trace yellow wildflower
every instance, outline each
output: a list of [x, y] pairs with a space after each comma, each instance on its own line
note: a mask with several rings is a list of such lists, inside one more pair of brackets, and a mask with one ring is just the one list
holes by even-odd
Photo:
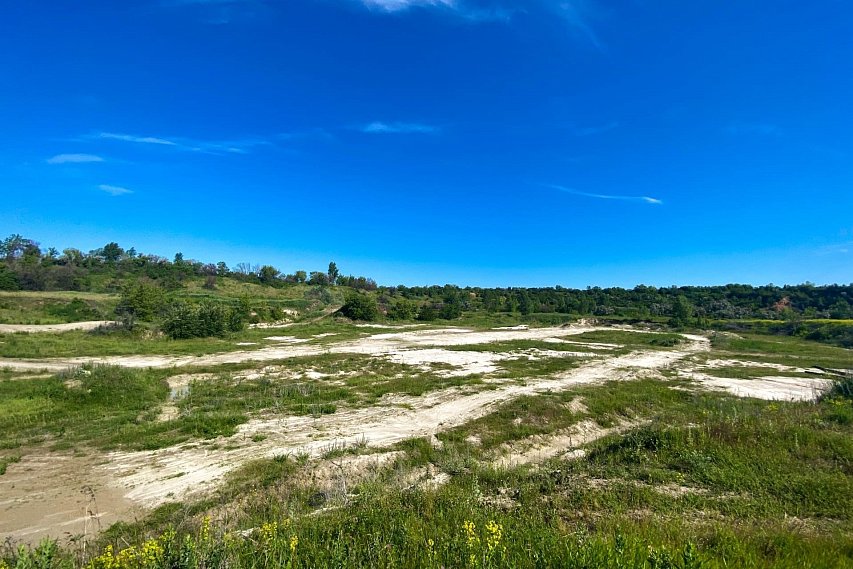
[[202, 521], [202, 523], [199, 535], [199, 543], [205, 544], [209, 542], [210, 538], [210, 530], [211, 520], [209, 516], [205, 516]]
[[[91, 561], [88, 567], [91, 569], [114, 569], [116, 566], [114, 554], [112, 545], [110, 544], [105, 547], [101, 554]], [[0, 568], [4, 569], [8, 569], [8, 567], [4, 567], [0, 564]]]
[[487, 537], [486, 539], [488, 550], [491, 551], [498, 547], [502, 539], [503, 532], [503, 528], [501, 524], [499, 524], [492, 520], [486, 524]]
[[463, 524], [463, 528], [465, 532], [466, 536], [467, 543], [469, 547], [473, 547], [479, 544], [479, 537], [476, 532], [476, 526], [474, 522], [466, 520]]
[[274, 521], [272, 522], [264, 523], [260, 529], [261, 539], [263, 542], [268, 544], [274, 540], [278, 532], [278, 523]]
[[145, 542], [142, 547], [141, 554], [141, 562], [148, 566], [155, 566], [161, 561], [164, 551], [161, 545], [157, 540], [152, 539]]
[[291, 553], [294, 553], [297, 547], [299, 540], [298, 536], [294, 534], [290, 537], [289, 545]]

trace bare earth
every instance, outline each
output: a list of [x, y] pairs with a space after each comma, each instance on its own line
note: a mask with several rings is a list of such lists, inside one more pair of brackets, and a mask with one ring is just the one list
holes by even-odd
[[[710, 350], [710, 342], [703, 336], [685, 335], [686, 343], [678, 349], [639, 351], [615, 357], [598, 354], [576, 369], [543, 378], [533, 378], [522, 384], [500, 384], [494, 389], [451, 388], [427, 393], [418, 397], [388, 396], [374, 407], [344, 410], [317, 418], [304, 416], [259, 416], [240, 426], [236, 435], [220, 441], [216, 451], [198, 443], [145, 452], [113, 452], [96, 458], [53, 454], [29, 457], [9, 466], [6, 475], [0, 477], [0, 534], [33, 542], [43, 535], [81, 534], [97, 530], [98, 520], [105, 526], [119, 519], [126, 520], [149, 508], [213, 489], [229, 472], [254, 459], [304, 452], [315, 458], [341, 446], [361, 444], [380, 448], [414, 437], [427, 437], [490, 413], [497, 405], [521, 396], [616, 380], [628, 381], [673, 366], [692, 355]], [[453, 351], [443, 347], [522, 339], [537, 339], [552, 342], [567, 342], [566, 337], [597, 329], [586, 325], [567, 328], [515, 329], [476, 331], [459, 328], [395, 331], [335, 344], [293, 344], [287, 340], [255, 351], [242, 351], [198, 357], [155, 356], [58, 359], [31, 361], [5, 360], [1, 365], [18, 369], [59, 369], [91, 361], [134, 367], [165, 367], [254, 361], [260, 362], [332, 352], [365, 354], [415, 366], [439, 363], [455, 366], [448, 373], [463, 375], [496, 371], [500, 361], [512, 355], [491, 352]], [[581, 424], [581, 431], [560, 433], [551, 440], [538, 441], [529, 451], [509, 453], [509, 462], [526, 462], [568, 451], [607, 433]], [[723, 384], [714, 384], [696, 370], [696, 378], [712, 387], [732, 389]], [[781, 391], [777, 382], [766, 388], [789, 399], [790, 391]], [[190, 380], [178, 375], [172, 389], [179, 390]], [[250, 439], [259, 433], [267, 438], [257, 443]], [[164, 420], [173, 411], [166, 406]], [[757, 384], [750, 394], [762, 391]]]
[[113, 324], [113, 321], [86, 321], [82, 322], [78, 322], [58, 324], [35, 325], [15, 324], [0, 324], [0, 333], [50, 333], [63, 332], [77, 330], [92, 330], [102, 326]]

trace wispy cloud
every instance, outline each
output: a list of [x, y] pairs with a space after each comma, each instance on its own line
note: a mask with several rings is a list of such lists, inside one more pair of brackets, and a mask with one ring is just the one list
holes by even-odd
[[782, 129], [777, 125], [766, 123], [747, 123], [735, 122], [725, 126], [725, 131], [734, 135], [756, 135], [779, 136], [783, 134]]
[[557, 185], [547, 185], [547, 187], [567, 193], [584, 197], [608, 200], [640, 202], [655, 205], [659, 205], [663, 204], [663, 201], [657, 198], [646, 196], [613, 195], [584, 192], [569, 188]]
[[425, 124], [413, 123], [405, 123], [397, 122], [389, 123], [376, 121], [368, 124], [360, 128], [361, 132], [372, 134], [435, 134], [441, 130], [437, 127]]
[[828, 255], [849, 255], [853, 249], [853, 241], [849, 241], [823, 246], [816, 251], [817, 255], [823, 256]]
[[105, 184], [98, 185], [98, 189], [113, 196], [125, 195], [133, 193], [133, 191], [129, 189], [123, 187]]
[[575, 128], [573, 132], [577, 136], [589, 136], [599, 134], [618, 128], [621, 125], [617, 122], [613, 121], [606, 124], [579, 128]]
[[179, 146], [176, 142], [158, 137], [142, 136], [138, 136], [126, 134], [121, 134], [105, 132], [101, 132], [96, 136], [101, 139], [116, 140], [136, 143], [161, 145], [168, 146]]
[[141, 136], [121, 133], [101, 132], [93, 136], [97, 139], [118, 141], [167, 147], [177, 150], [215, 154], [248, 154], [252, 148], [273, 144], [270, 140], [259, 138], [254, 138], [224, 141], [210, 141], [186, 138], [168, 138], [160, 136]]
[[361, 0], [362, 3], [369, 8], [377, 9], [388, 12], [396, 12], [406, 10], [412, 7], [422, 6], [431, 7], [442, 7], [455, 9], [459, 7], [455, 0]]
[[105, 162], [103, 158], [97, 155], [73, 153], [74, 154], [61, 154], [51, 157], [45, 161], [49, 164], [87, 163]]
[[590, 23], [593, 5], [590, 0], [517, 0], [511, 3], [513, 8], [507, 8], [502, 2], [495, 0], [346, 0], [355, 1], [376, 12], [383, 13], [399, 13], [414, 8], [426, 8], [439, 9], [458, 18], [476, 22], [509, 21], [517, 14], [547, 13], [555, 15], [565, 22], [572, 31], [602, 52], [605, 47]]
[[605, 47], [592, 27], [590, 23], [590, 14], [591, 10], [589, 2], [582, 0], [570, 0], [561, 2], [543, 2], [543, 4], [552, 8], [565, 20], [572, 30], [574, 30], [592, 44], [598, 50], [603, 51]]

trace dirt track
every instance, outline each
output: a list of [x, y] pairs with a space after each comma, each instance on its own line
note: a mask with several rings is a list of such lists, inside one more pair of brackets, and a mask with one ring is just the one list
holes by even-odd
[[59, 324], [34, 325], [16, 324], [0, 324], [0, 333], [51, 333], [64, 332], [76, 330], [92, 330], [102, 326], [113, 324], [113, 321], [85, 321]]
[[[126, 496], [132, 500], [152, 507], [168, 499], [210, 487], [227, 472], [252, 459], [282, 454], [306, 452], [316, 457], [335, 446], [365, 443], [369, 446], [386, 446], [413, 437], [428, 436], [485, 415], [498, 404], [524, 395], [568, 389], [573, 386], [615, 380], [635, 379], [639, 372], [664, 368], [697, 351], [708, 349], [708, 339], [692, 335], [688, 347], [675, 351], [644, 351], [590, 363], [555, 377], [531, 380], [525, 385], [509, 385], [498, 389], [470, 393], [457, 388], [428, 393], [423, 396], [390, 399], [385, 405], [340, 412], [317, 419], [309, 417], [282, 417], [254, 420], [242, 425], [232, 441], [244, 446], [238, 449], [213, 453], [199, 446], [146, 452], [112, 452], [104, 469], [126, 489]], [[262, 432], [267, 438], [260, 443], [251, 442], [251, 437]]]

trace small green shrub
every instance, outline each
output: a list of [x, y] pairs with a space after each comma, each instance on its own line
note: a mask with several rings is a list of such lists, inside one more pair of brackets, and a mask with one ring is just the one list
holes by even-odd
[[345, 303], [340, 310], [343, 315], [353, 320], [370, 321], [376, 320], [379, 315], [378, 306], [376, 300], [372, 297], [362, 293], [354, 293], [348, 296]]

